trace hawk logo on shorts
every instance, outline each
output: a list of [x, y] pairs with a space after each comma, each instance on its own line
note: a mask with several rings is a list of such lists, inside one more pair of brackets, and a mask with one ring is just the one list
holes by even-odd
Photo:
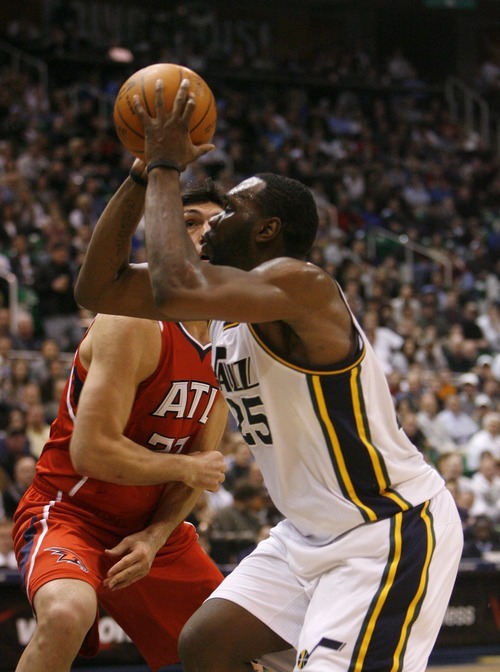
[[302, 669], [306, 666], [309, 659], [315, 649], [321, 646], [327, 648], [337, 651], [341, 651], [344, 647], [345, 643], [334, 640], [327, 638], [322, 638], [313, 648], [309, 653], [306, 649], [302, 650], [298, 656], [297, 665], [298, 669]]
[[73, 552], [68, 549], [63, 548], [59, 547], [51, 547], [44, 550], [49, 552], [53, 555], [59, 556], [56, 562], [58, 563], [63, 562], [76, 565], [83, 571], [86, 573], [89, 571], [85, 564], [79, 556]]

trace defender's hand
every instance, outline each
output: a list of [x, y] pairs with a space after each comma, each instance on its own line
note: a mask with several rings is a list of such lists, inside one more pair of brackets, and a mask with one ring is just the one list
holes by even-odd
[[106, 549], [105, 553], [109, 557], [120, 558], [115, 563], [108, 571], [107, 576], [103, 582], [103, 587], [113, 590], [122, 589], [143, 578], [148, 574], [158, 549], [154, 544], [151, 537], [146, 530], [126, 537], [112, 549]]
[[186, 457], [189, 461], [184, 479], [184, 483], [192, 488], [213, 491], [217, 491], [222, 483], [225, 479], [224, 473], [226, 469], [226, 465], [223, 457], [221, 453], [217, 451], [204, 451], [206, 452], [192, 453]]

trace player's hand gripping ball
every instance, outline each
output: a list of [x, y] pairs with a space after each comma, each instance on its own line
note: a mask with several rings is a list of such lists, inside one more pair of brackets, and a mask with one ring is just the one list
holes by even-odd
[[135, 111], [134, 102], [134, 96], [138, 95], [141, 104], [150, 116], [155, 116], [155, 86], [158, 79], [164, 80], [164, 91], [165, 109], [170, 112], [180, 84], [183, 79], [190, 79], [190, 93], [194, 94], [195, 102], [195, 108], [191, 118], [190, 133], [193, 143], [197, 145], [210, 142], [215, 131], [217, 114], [215, 100], [212, 92], [208, 85], [198, 74], [186, 67], [175, 64], [161, 63], [148, 66], [136, 72], [122, 86], [115, 101], [113, 117], [116, 130], [120, 142], [135, 156], [140, 159], [144, 159], [144, 131], [142, 122]]

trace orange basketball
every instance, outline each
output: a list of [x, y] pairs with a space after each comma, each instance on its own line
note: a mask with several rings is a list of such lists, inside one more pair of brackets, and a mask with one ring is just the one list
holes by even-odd
[[137, 158], [144, 159], [144, 134], [143, 125], [135, 110], [133, 101], [136, 94], [149, 116], [155, 116], [155, 84], [158, 79], [162, 79], [164, 83], [164, 97], [166, 110], [171, 110], [181, 81], [186, 78], [191, 81], [190, 92], [194, 94], [196, 105], [191, 120], [190, 134], [194, 144], [209, 143], [215, 131], [217, 114], [214, 96], [208, 85], [198, 74], [186, 67], [175, 64], [160, 63], [148, 66], [134, 73], [122, 86], [118, 93], [114, 107], [113, 119], [118, 137], [122, 144]]

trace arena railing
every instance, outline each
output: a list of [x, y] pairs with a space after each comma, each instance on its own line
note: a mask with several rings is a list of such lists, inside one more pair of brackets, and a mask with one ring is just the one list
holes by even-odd
[[373, 260], [377, 258], [377, 239], [382, 239], [389, 240], [399, 246], [403, 251], [405, 259], [405, 267], [404, 269], [405, 281], [410, 282], [414, 282], [415, 256], [417, 254], [423, 256], [443, 267], [444, 277], [446, 286], [452, 286], [453, 268], [453, 262], [445, 254], [438, 251], [429, 249], [423, 245], [410, 240], [406, 234], [397, 235], [382, 228], [374, 226], [370, 228], [367, 238], [367, 250], [369, 258]]
[[492, 112], [489, 102], [469, 85], [460, 79], [452, 76], [448, 78], [445, 84], [445, 96], [448, 103], [453, 122], [464, 124], [467, 130], [478, 134], [485, 147], [490, 147], [497, 157], [500, 157], [500, 118]]
[[13, 46], [4, 40], [0, 40], [0, 52], [7, 54], [10, 58], [10, 65], [15, 72], [21, 72], [24, 65], [30, 67], [38, 73], [39, 81], [46, 95], [48, 95], [49, 85], [48, 65], [42, 60], [32, 56], [21, 50]]

